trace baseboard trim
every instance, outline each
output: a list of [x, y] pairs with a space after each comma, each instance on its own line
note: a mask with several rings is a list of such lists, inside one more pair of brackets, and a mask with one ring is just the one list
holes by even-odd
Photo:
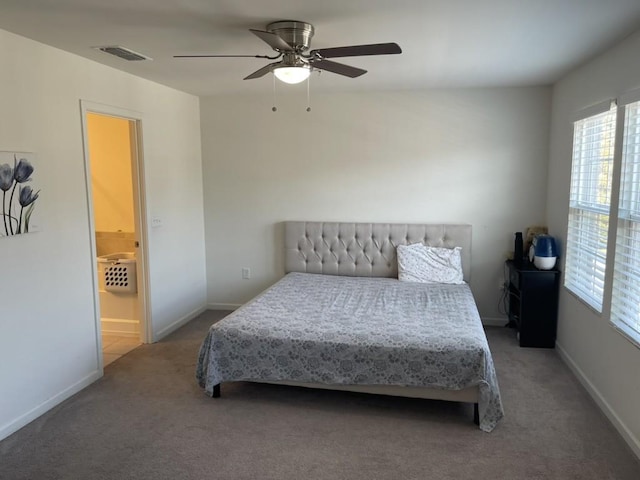
[[181, 327], [208, 309], [205, 305], [196, 309], [167, 326], [160, 330], [154, 335], [153, 342], [157, 342]]
[[100, 378], [102, 375], [101, 371], [95, 370], [90, 374], [83, 378], [79, 381], [50, 398], [4, 426], [0, 427], [0, 440], [2, 440], [33, 421], [68, 398], [72, 396]]
[[125, 336], [140, 336], [140, 322], [137, 320], [110, 318], [101, 318], [101, 332], [104, 334], [109, 334]]
[[238, 309], [241, 305], [242, 304], [238, 304], [216, 303], [210, 303], [207, 305], [207, 309], [212, 310], [234, 310]]
[[481, 317], [482, 324], [485, 326], [496, 326], [503, 327], [508, 323], [508, 319], [505, 317], [483, 317], [482, 319]]
[[560, 357], [574, 374], [596, 403], [605, 415], [622, 437], [640, 461], [640, 441], [626, 426], [599, 391], [591, 382], [585, 374], [561, 345], [556, 341], [556, 349]]

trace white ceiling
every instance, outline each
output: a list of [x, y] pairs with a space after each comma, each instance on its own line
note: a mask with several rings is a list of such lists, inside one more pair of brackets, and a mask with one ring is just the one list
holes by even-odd
[[[396, 42], [404, 49], [401, 55], [336, 59], [341, 62], [369, 70], [365, 76], [352, 79], [326, 72], [312, 78], [314, 91], [337, 91], [482, 86], [526, 86], [552, 83], [568, 71], [640, 28], [640, 0], [252, 0], [0, 0], [0, 28], [172, 87], [198, 95], [271, 91], [271, 75], [243, 82], [244, 77], [270, 61], [252, 58], [174, 59], [173, 54], [274, 54], [268, 46], [249, 32], [249, 28], [264, 30], [267, 23], [278, 20], [298, 20], [312, 23], [316, 29], [311, 48], [320, 48], [359, 44]], [[150, 62], [128, 62], [90, 48], [98, 45], [120, 45], [153, 58]]]

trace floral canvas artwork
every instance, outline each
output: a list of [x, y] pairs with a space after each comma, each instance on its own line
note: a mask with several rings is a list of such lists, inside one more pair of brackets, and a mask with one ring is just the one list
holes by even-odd
[[0, 152], [0, 191], [2, 195], [2, 221], [0, 225], [0, 238], [29, 233], [31, 224], [33, 226], [32, 217], [41, 191], [35, 186], [34, 175], [35, 177], [34, 153], [14, 152]]

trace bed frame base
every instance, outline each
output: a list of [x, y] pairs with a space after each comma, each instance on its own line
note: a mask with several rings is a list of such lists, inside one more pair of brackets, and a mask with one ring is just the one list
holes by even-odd
[[[278, 385], [287, 385], [299, 387], [330, 389], [335, 391], [335, 385], [331, 386], [328, 385], [322, 386], [315, 384], [306, 384], [294, 382], [262, 382], [265, 383], [270, 383]], [[376, 392], [371, 392], [371, 390], [366, 388], [361, 388], [357, 390], [348, 387], [354, 387], [354, 385], [340, 386], [340, 390], [349, 391], [355, 391], [369, 393], [381, 394], [378, 387]], [[480, 426], [480, 412], [478, 408], [478, 402], [473, 402], [473, 423]], [[220, 384], [219, 384], [213, 386], [213, 392], [211, 396], [214, 398], [220, 398]], [[433, 399], [433, 396], [430, 397], [425, 395], [410, 395], [414, 398], [418, 398]], [[460, 396], [464, 397], [469, 395], [469, 391], [473, 395], [475, 389], [468, 389]], [[461, 401], [456, 398], [454, 401]]]

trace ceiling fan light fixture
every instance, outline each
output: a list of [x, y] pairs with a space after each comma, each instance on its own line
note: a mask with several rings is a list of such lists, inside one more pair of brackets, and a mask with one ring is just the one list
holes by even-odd
[[280, 66], [274, 68], [273, 72], [277, 79], [285, 83], [292, 84], [297, 84], [302, 82], [306, 80], [310, 75], [311, 70], [309, 66]]

